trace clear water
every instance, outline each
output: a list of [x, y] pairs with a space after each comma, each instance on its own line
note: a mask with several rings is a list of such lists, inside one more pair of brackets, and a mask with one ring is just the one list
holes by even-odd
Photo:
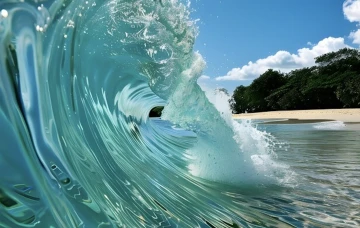
[[281, 201], [270, 200], [270, 211], [264, 213], [276, 214], [280, 212], [286, 218], [294, 222], [289, 222], [297, 226], [322, 227], [358, 227], [360, 224], [360, 215], [359, 211], [360, 199], [360, 183], [359, 179], [360, 163], [360, 124], [345, 124], [342, 122], [335, 121], [331, 122], [304, 124], [260, 124], [258, 128], [269, 132], [277, 138], [287, 143], [278, 148], [276, 152], [280, 161], [289, 165], [296, 174], [296, 180], [297, 184], [292, 189], [288, 189], [280, 195], [274, 195]]
[[[0, 227], [265, 227], [319, 227], [323, 226], [354, 227], [359, 226], [359, 131], [356, 125], [350, 126], [340, 122], [292, 125], [232, 121], [226, 98], [221, 92], [203, 91], [196, 82], [206, 64], [200, 54], [193, 51], [192, 47], [197, 34], [195, 23], [190, 17], [188, 1], [118, 0], [29, 1], [1, 0], [0, 8]], [[150, 109], [159, 105], [166, 105], [161, 119], [148, 119]]]

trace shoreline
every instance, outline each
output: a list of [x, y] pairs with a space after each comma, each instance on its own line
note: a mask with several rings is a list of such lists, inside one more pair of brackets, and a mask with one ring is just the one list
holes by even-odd
[[282, 119], [305, 120], [311, 120], [334, 121], [341, 121], [347, 123], [360, 123], [360, 108], [355, 108], [351, 109], [327, 109], [305, 110], [300, 110], [278, 111], [274, 111], [251, 113], [234, 114], [231, 116], [235, 119]]

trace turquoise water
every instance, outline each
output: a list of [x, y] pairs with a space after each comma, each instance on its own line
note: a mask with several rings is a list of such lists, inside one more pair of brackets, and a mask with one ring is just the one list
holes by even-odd
[[[203, 91], [196, 82], [206, 64], [200, 54], [192, 50], [198, 32], [195, 21], [191, 19], [189, 1], [118, 0], [108, 1], [29, 1], [3, 0], [0, 4], [0, 135], [1, 142], [0, 159], [0, 227], [273, 227], [301, 226], [313, 227], [326, 226], [359, 227], [359, 131], [357, 125], [345, 125], [340, 122], [292, 125], [232, 121], [227, 104], [227, 97], [219, 91]], [[149, 119], [148, 114], [152, 107], [166, 105], [161, 119]]]

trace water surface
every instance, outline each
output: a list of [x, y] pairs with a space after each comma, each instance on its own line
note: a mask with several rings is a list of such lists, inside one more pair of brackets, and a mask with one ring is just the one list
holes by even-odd
[[[190, 16], [191, 7], [188, 1], [118, 0], [28, 1], [2, 0], [0, 4], [0, 137], [2, 145], [0, 151], [0, 226], [5, 227], [249, 227], [326, 226], [359, 227], [359, 130], [343, 123], [281, 124], [260, 124], [256, 122], [236, 122], [231, 119], [226, 96], [219, 91], [204, 92], [196, 82], [206, 64], [200, 54], [192, 50], [198, 32], [195, 21]], [[149, 110], [157, 106], [165, 106], [161, 119], [148, 119]]]

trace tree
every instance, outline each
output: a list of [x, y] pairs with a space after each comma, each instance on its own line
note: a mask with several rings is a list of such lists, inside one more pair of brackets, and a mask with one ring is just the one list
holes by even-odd
[[276, 110], [305, 109], [334, 108], [339, 108], [346, 107], [351, 108], [360, 107], [360, 50], [345, 48], [338, 51], [325, 54], [315, 58], [317, 66], [295, 70], [285, 74], [270, 69], [256, 79], [247, 87], [241, 86], [236, 89], [231, 100], [231, 106], [234, 112], [254, 112]]
[[336, 96], [341, 103], [342, 101], [343, 107], [350, 108], [360, 108], [360, 76], [358, 73], [354, 72], [345, 72], [344, 75], [346, 79], [340, 84], [338, 86], [336, 89]]
[[221, 92], [228, 96], [230, 95], [227, 89], [223, 88], [218, 88], [217, 87], [216, 92]]
[[258, 78], [254, 80], [251, 84], [248, 89], [249, 103], [249, 112], [255, 112], [271, 110], [271, 107], [268, 106], [268, 101], [267, 103], [266, 98], [273, 92], [277, 89], [282, 86], [286, 83], [286, 79], [283, 74], [277, 71], [270, 69], [264, 73]]
[[[355, 49], [348, 48], [344, 48], [334, 52], [327, 53], [315, 58], [315, 63], [319, 65], [317, 66], [324, 67], [333, 64], [337, 62], [341, 62], [341, 60], [355, 60], [355, 62], [360, 59], [360, 54], [359, 50]], [[352, 65], [348, 65], [347, 67], [351, 66]]]
[[307, 98], [303, 91], [303, 89], [307, 87], [308, 82], [314, 73], [315, 68], [305, 68], [292, 71], [286, 75], [286, 84], [273, 91], [266, 99], [271, 110], [281, 110], [302, 109], [306, 109], [308, 106]]
[[229, 100], [231, 109], [233, 113], [243, 113], [247, 112], [249, 100], [248, 99], [247, 91], [247, 87], [240, 85], [235, 89], [231, 99]]

